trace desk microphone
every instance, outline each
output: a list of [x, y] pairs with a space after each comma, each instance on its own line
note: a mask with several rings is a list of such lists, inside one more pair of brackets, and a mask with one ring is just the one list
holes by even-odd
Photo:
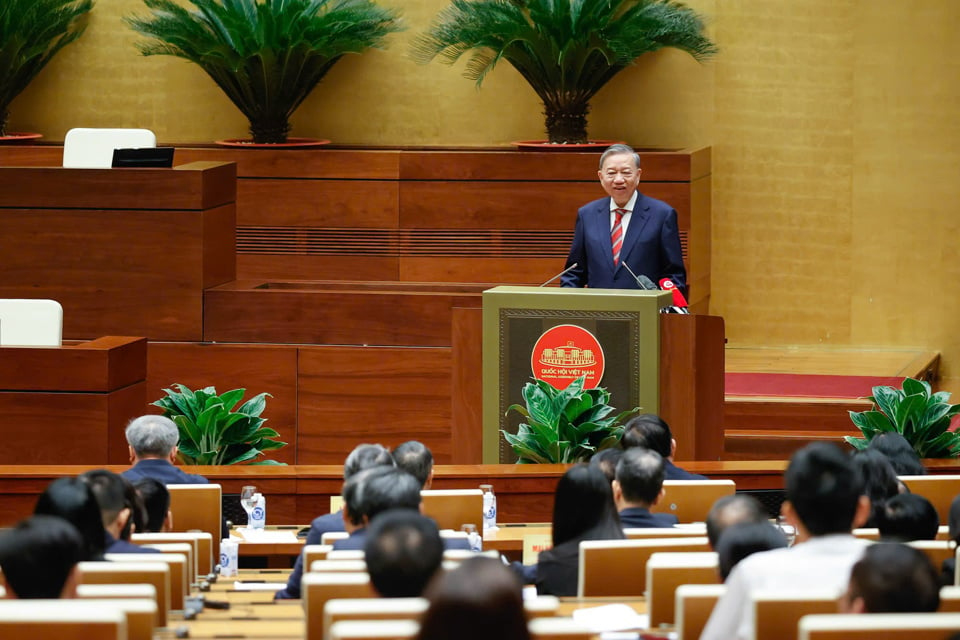
[[638, 276], [629, 266], [624, 260], [622, 264], [633, 278], [634, 278], [640, 289], [645, 290], [657, 290], [658, 288], [650, 279], [645, 276]]
[[537, 286], [543, 287], [553, 282], [578, 266], [576, 262], [571, 265], [548, 280]]
[[673, 281], [668, 278], [664, 278], [660, 280], [660, 286], [663, 290], [671, 292], [673, 298], [674, 308], [676, 313], [689, 314], [688, 308], [688, 304], [682, 293]]

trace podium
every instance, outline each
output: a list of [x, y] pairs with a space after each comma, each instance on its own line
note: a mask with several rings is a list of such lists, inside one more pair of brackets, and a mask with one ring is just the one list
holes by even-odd
[[90, 465], [125, 464], [129, 462], [124, 430], [130, 419], [146, 413], [146, 380], [147, 340], [142, 337], [109, 336], [86, 342], [58, 347], [0, 347], [0, 432], [4, 445], [0, 450], [0, 464], [69, 464]]
[[516, 432], [521, 417], [515, 413], [504, 415], [511, 404], [524, 404], [521, 388], [535, 376], [561, 389], [578, 376], [585, 376], [585, 388], [602, 386], [612, 394], [609, 403], [619, 412], [640, 406], [641, 412], [658, 414], [668, 422], [678, 442], [676, 460], [717, 460], [722, 452], [723, 382], [723, 319], [716, 316], [663, 314], [659, 309], [671, 305], [670, 293], [661, 291], [553, 288], [500, 286], [483, 293], [483, 463], [511, 463], [517, 459], [499, 431]]

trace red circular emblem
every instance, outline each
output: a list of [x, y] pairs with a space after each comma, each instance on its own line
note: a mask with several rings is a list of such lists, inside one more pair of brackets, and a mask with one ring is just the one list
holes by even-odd
[[574, 325], [559, 325], [548, 330], [541, 335], [535, 344], [531, 356], [531, 364], [534, 377], [546, 381], [558, 389], [565, 389], [574, 379], [585, 375], [584, 389], [596, 388], [600, 384], [604, 371], [604, 355], [601, 345], [594, 335], [581, 327]]

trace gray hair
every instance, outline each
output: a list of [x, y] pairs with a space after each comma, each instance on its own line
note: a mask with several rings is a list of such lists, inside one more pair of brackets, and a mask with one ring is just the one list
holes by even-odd
[[631, 147], [625, 144], [618, 143], [612, 145], [605, 150], [600, 157], [599, 168], [602, 169], [605, 161], [608, 157], [614, 155], [629, 154], [633, 156], [636, 168], [640, 169], [640, 158], [638, 153]]
[[344, 465], [344, 479], [348, 480], [359, 472], [371, 468], [380, 466], [395, 467], [395, 462], [389, 450], [385, 447], [379, 444], [360, 444], [348, 456]]
[[169, 418], [157, 415], [144, 415], [131, 421], [127, 427], [125, 433], [127, 441], [138, 457], [151, 456], [168, 457], [179, 441], [179, 430], [176, 424]]

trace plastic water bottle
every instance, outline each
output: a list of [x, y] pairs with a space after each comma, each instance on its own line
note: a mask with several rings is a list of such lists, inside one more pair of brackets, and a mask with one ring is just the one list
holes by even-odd
[[256, 493], [254, 504], [249, 517], [248, 527], [254, 529], [262, 529], [265, 527], [266, 515], [266, 498], [260, 493]]
[[483, 529], [497, 529], [497, 506], [496, 497], [492, 485], [489, 484], [479, 485], [483, 493]]
[[463, 524], [461, 530], [467, 533], [467, 540], [471, 550], [475, 552], [479, 552], [482, 551], [482, 537], [477, 531], [475, 524]]
[[220, 576], [225, 577], [233, 577], [238, 575], [238, 542], [225, 537], [221, 542], [220, 547]]

